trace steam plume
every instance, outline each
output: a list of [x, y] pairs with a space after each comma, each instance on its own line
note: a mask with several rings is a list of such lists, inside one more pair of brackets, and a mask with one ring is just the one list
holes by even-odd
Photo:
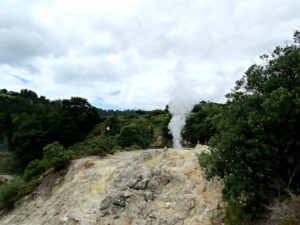
[[175, 83], [173, 87], [172, 94], [172, 98], [168, 105], [169, 105], [169, 110], [172, 115], [172, 117], [168, 127], [173, 137], [173, 147], [177, 149], [182, 149], [181, 140], [181, 132], [185, 124], [187, 117], [193, 108], [194, 104], [196, 103], [195, 98], [196, 100], [196, 94], [193, 88], [192, 82], [187, 77], [185, 71], [185, 67], [183, 63], [178, 63], [173, 73]]

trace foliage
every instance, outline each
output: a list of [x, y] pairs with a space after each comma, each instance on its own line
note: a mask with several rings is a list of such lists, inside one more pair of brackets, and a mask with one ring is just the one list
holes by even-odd
[[3, 88], [0, 92], [0, 139], [8, 140], [8, 146], [10, 150], [14, 152], [17, 158], [21, 160], [24, 168], [31, 160], [43, 158], [43, 146], [58, 140], [63, 146], [67, 147], [84, 140], [86, 136], [97, 122], [100, 120], [97, 109], [89, 104], [86, 99], [78, 97], [72, 97], [69, 99], [50, 101], [43, 96], [38, 97], [36, 93], [30, 90], [24, 89], [19, 93], [8, 91]]
[[132, 145], [124, 148], [125, 151], [130, 151], [139, 150], [142, 148], [140, 146], [136, 145]]
[[107, 118], [105, 122], [106, 134], [108, 136], [112, 136], [118, 134], [120, 132], [121, 124], [120, 119], [115, 115], [117, 114], [113, 114], [112, 116]]
[[70, 160], [72, 156], [73, 152], [70, 150], [65, 150], [63, 146], [58, 143], [60, 142], [53, 142], [53, 143], [46, 145], [43, 149], [44, 155], [43, 159], [45, 166], [47, 169], [53, 167], [56, 169], [60, 169], [66, 166]]
[[5, 208], [11, 208], [16, 200], [18, 200], [18, 194], [21, 189], [25, 186], [25, 183], [23, 179], [19, 177], [15, 176], [7, 185], [2, 186], [0, 190], [0, 209]]
[[244, 208], [244, 206], [237, 201], [229, 201], [226, 208], [225, 212], [225, 216], [224, 220], [225, 224], [240, 225], [246, 225], [248, 220], [245, 215]]
[[77, 142], [83, 141], [85, 138], [85, 136], [93, 127], [99, 120], [98, 112], [96, 108], [91, 106], [86, 99], [78, 97], [71, 97], [71, 100], [62, 100], [62, 108], [58, 116], [56, 126], [52, 127], [54, 130], [53, 135], [54, 133], [55, 139], [52, 141], [57, 140], [65, 146], [70, 146]]
[[140, 146], [144, 148], [148, 146], [151, 142], [153, 137], [153, 133], [151, 129], [147, 126], [145, 122], [141, 121], [137, 122], [139, 123], [134, 124], [130, 124], [125, 126], [121, 128], [120, 134], [118, 138], [118, 144], [123, 147], [128, 147], [134, 145]]
[[94, 148], [90, 150], [89, 154], [92, 155], [105, 156], [106, 154], [106, 152], [102, 149], [104, 148]]
[[108, 153], [110, 153], [117, 144], [117, 137], [115, 136], [108, 136], [107, 138], [101, 139], [96, 138], [92, 139], [88, 139], [83, 142], [77, 143], [67, 149], [71, 150], [73, 153], [73, 157], [78, 157], [90, 155], [98, 155], [103, 156], [107, 154]]
[[162, 136], [166, 141], [167, 143], [172, 141], [172, 136], [170, 132], [169, 133], [168, 125], [170, 122], [171, 118], [171, 114], [169, 112], [163, 121], [161, 128], [162, 130]]
[[33, 178], [25, 184], [24, 188], [20, 189], [17, 196], [19, 200], [22, 197], [27, 195], [31, 193], [41, 184], [42, 180], [40, 177], [37, 177]]
[[53, 142], [53, 143], [46, 145], [43, 149], [44, 154], [42, 159], [41, 160], [37, 159], [34, 160], [29, 163], [26, 168], [24, 172], [24, 177], [26, 181], [28, 181], [35, 177], [39, 176], [40, 175], [45, 171], [50, 168], [53, 168], [57, 170], [61, 169], [67, 165], [71, 159], [74, 153], [73, 151], [69, 150], [65, 150], [63, 146], [58, 143], [60, 142]]
[[202, 143], [207, 144], [211, 137], [217, 132], [216, 121], [215, 121], [218, 116], [222, 112], [223, 108], [221, 104], [213, 103], [202, 101], [200, 103], [194, 106], [193, 113], [187, 118], [185, 127], [184, 127], [182, 135], [184, 139], [191, 143], [195, 144], [199, 142]]
[[44, 161], [42, 160], [36, 159], [32, 161], [27, 165], [27, 166], [24, 172], [24, 179], [27, 181], [31, 180], [32, 178], [37, 176], [41, 174], [44, 170], [45, 171], [46, 166], [44, 165]]
[[23, 163], [26, 164], [33, 160], [37, 158], [42, 158], [42, 153], [41, 149], [46, 143], [46, 142], [39, 119], [34, 115], [29, 115], [24, 113], [15, 118], [13, 122], [14, 130], [10, 143], [10, 147], [13, 148], [17, 158], [22, 160]]
[[20, 172], [18, 169], [20, 163], [19, 160], [17, 160], [15, 156], [12, 152], [6, 151], [0, 151], [0, 174], [14, 174]]
[[[299, 191], [300, 185], [300, 175], [299, 171], [300, 163], [299, 151], [300, 147], [299, 137], [300, 117], [300, 59], [299, 36], [293, 44], [276, 48], [271, 55], [261, 56], [264, 61], [263, 65], [253, 65], [246, 72], [242, 79], [237, 81], [235, 89], [227, 96], [228, 100], [227, 104], [218, 120], [217, 128], [219, 132], [210, 140], [211, 154], [207, 160], [199, 161], [205, 169], [208, 178], [214, 176], [223, 177], [225, 186], [223, 192], [224, 199], [229, 203], [233, 202], [243, 206], [242, 218], [255, 219], [261, 216], [270, 200], [275, 197], [280, 197], [291, 191]], [[228, 210], [229, 214], [235, 213], [234, 210]]]
[[114, 146], [113, 147], [111, 151], [113, 152], [113, 153], [117, 151], [122, 151], [123, 149], [120, 145], [116, 145]]
[[101, 143], [103, 143], [102, 146], [105, 151], [106, 152], [110, 152], [113, 148], [114, 146], [118, 145], [118, 136], [109, 136], [107, 137], [106, 137], [104, 141]]

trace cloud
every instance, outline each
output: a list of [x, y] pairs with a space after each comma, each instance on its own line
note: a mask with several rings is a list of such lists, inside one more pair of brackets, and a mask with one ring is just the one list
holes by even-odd
[[8, 1], [0, 0], [0, 81], [4, 89], [17, 90], [29, 88], [52, 99], [70, 97], [75, 95], [85, 97], [94, 104], [105, 107], [109, 106], [117, 108], [164, 108], [173, 95], [170, 90], [174, 77], [173, 70], [179, 61], [185, 64], [187, 78], [191, 80], [199, 100], [207, 100], [221, 102], [225, 101], [224, 94], [230, 90], [248, 67], [257, 61], [259, 55], [270, 52], [274, 47], [291, 39], [294, 30], [299, 29], [300, 12], [300, 2], [291, 0], [241, 1], [228, 0], [224, 1], [168, 0], [164, 1], [152, 0], [105, 1], [87, 0], [83, 2], [78, 0], [31, 1], [25, 4], [20, 0]]

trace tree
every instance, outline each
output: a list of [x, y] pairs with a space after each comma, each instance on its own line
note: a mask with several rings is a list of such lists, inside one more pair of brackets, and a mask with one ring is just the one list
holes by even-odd
[[137, 145], [143, 147], [147, 147], [151, 142], [153, 137], [153, 133], [151, 129], [152, 128], [147, 127], [145, 123], [141, 122], [140, 122], [136, 124], [125, 125], [127, 126], [122, 127], [118, 141], [119, 145], [123, 147], [127, 147], [133, 145]]
[[119, 134], [121, 128], [121, 124], [120, 120], [116, 114], [114, 112], [114, 114], [106, 119], [105, 124], [107, 130], [106, 131], [106, 135], [109, 136], [113, 136]]
[[186, 120], [186, 124], [183, 130], [183, 135], [182, 133], [183, 138], [191, 143], [196, 144], [199, 140], [199, 142], [207, 144], [207, 143], [210, 139], [217, 131], [217, 130], [214, 119], [222, 112], [222, 105], [215, 103], [214, 103], [202, 101], [194, 107], [193, 112]]
[[10, 141], [11, 145], [10, 147], [14, 150], [17, 158], [21, 160], [24, 165], [35, 159], [40, 159], [42, 156], [42, 148], [45, 144], [46, 141], [44, 135], [41, 125], [38, 119], [34, 116], [29, 115], [25, 114], [21, 114], [14, 120], [13, 125], [14, 129], [13, 134]]
[[294, 43], [283, 47], [277, 47], [271, 55], [263, 55], [264, 65], [253, 65], [246, 72], [242, 79], [237, 81], [235, 88], [227, 97], [228, 99], [226, 107], [218, 123], [218, 134], [214, 136], [210, 142], [212, 154], [200, 156], [200, 163], [204, 168], [208, 177], [219, 176], [224, 179], [223, 197], [229, 202], [229, 206], [238, 205], [243, 211], [243, 217], [253, 219], [260, 216], [270, 199], [284, 195], [290, 192], [296, 192], [300, 187], [299, 179], [300, 157], [299, 151], [300, 147], [299, 137], [300, 117], [300, 61], [299, 32], [295, 32]]
[[99, 120], [99, 117], [98, 112], [96, 108], [90, 105], [90, 104], [86, 99], [79, 97], [71, 97], [71, 99], [69, 100], [63, 100], [62, 103], [62, 116], [64, 116], [72, 119], [76, 124], [80, 130], [84, 133], [88, 132]]
[[70, 151], [65, 150], [63, 146], [58, 142], [53, 142], [53, 143], [46, 145], [43, 149], [44, 155], [43, 160], [46, 167], [46, 168], [50, 168], [53, 167], [56, 169], [60, 169], [67, 165], [71, 158], [72, 152]]
[[90, 105], [86, 99], [78, 97], [71, 97], [71, 100], [66, 99], [61, 101], [62, 107], [56, 115], [56, 121], [51, 128], [53, 131], [48, 131], [57, 136], [55, 140], [57, 140], [65, 146], [70, 146], [77, 142], [83, 141], [86, 135], [94, 126], [99, 120], [99, 116], [96, 108]]
[[7, 208], [13, 208], [15, 201], [19, 199], [19, 192], [25, 187], [25, 183], [23, 179], [17, 176], [15, 176], [9, 183], [1, 187], [0, 188], [0, 209]]
[[20, 93], [20, 96], [25, 98], [33, 100], [37, 100], [38, 99], [38, 95], [33, 91], [25, 89], [22, 89]]

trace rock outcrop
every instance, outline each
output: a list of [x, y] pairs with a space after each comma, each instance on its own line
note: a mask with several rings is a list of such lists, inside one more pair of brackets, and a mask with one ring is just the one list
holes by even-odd
[[196, 150], [154, 150], [126, 152], [119, 153], [102, 159], [95, 157], [90, 157], [74, 160], [65, 175], [55, 176], [51, 178], [46, 178], [37, 191], [30, 196], [25, 197], [14, 210], [0, 219], [0, 224], [5, 225], [11, 224], [20, 225], [34, 225], [47, 224], [51, 225], [68, 224], [106, 225], [192, 225], [221, 224], [223, 216], [223, 203], [221, 199], [222, 182], [216, 179], [208, 182], [202, 175], [198, 165]]

